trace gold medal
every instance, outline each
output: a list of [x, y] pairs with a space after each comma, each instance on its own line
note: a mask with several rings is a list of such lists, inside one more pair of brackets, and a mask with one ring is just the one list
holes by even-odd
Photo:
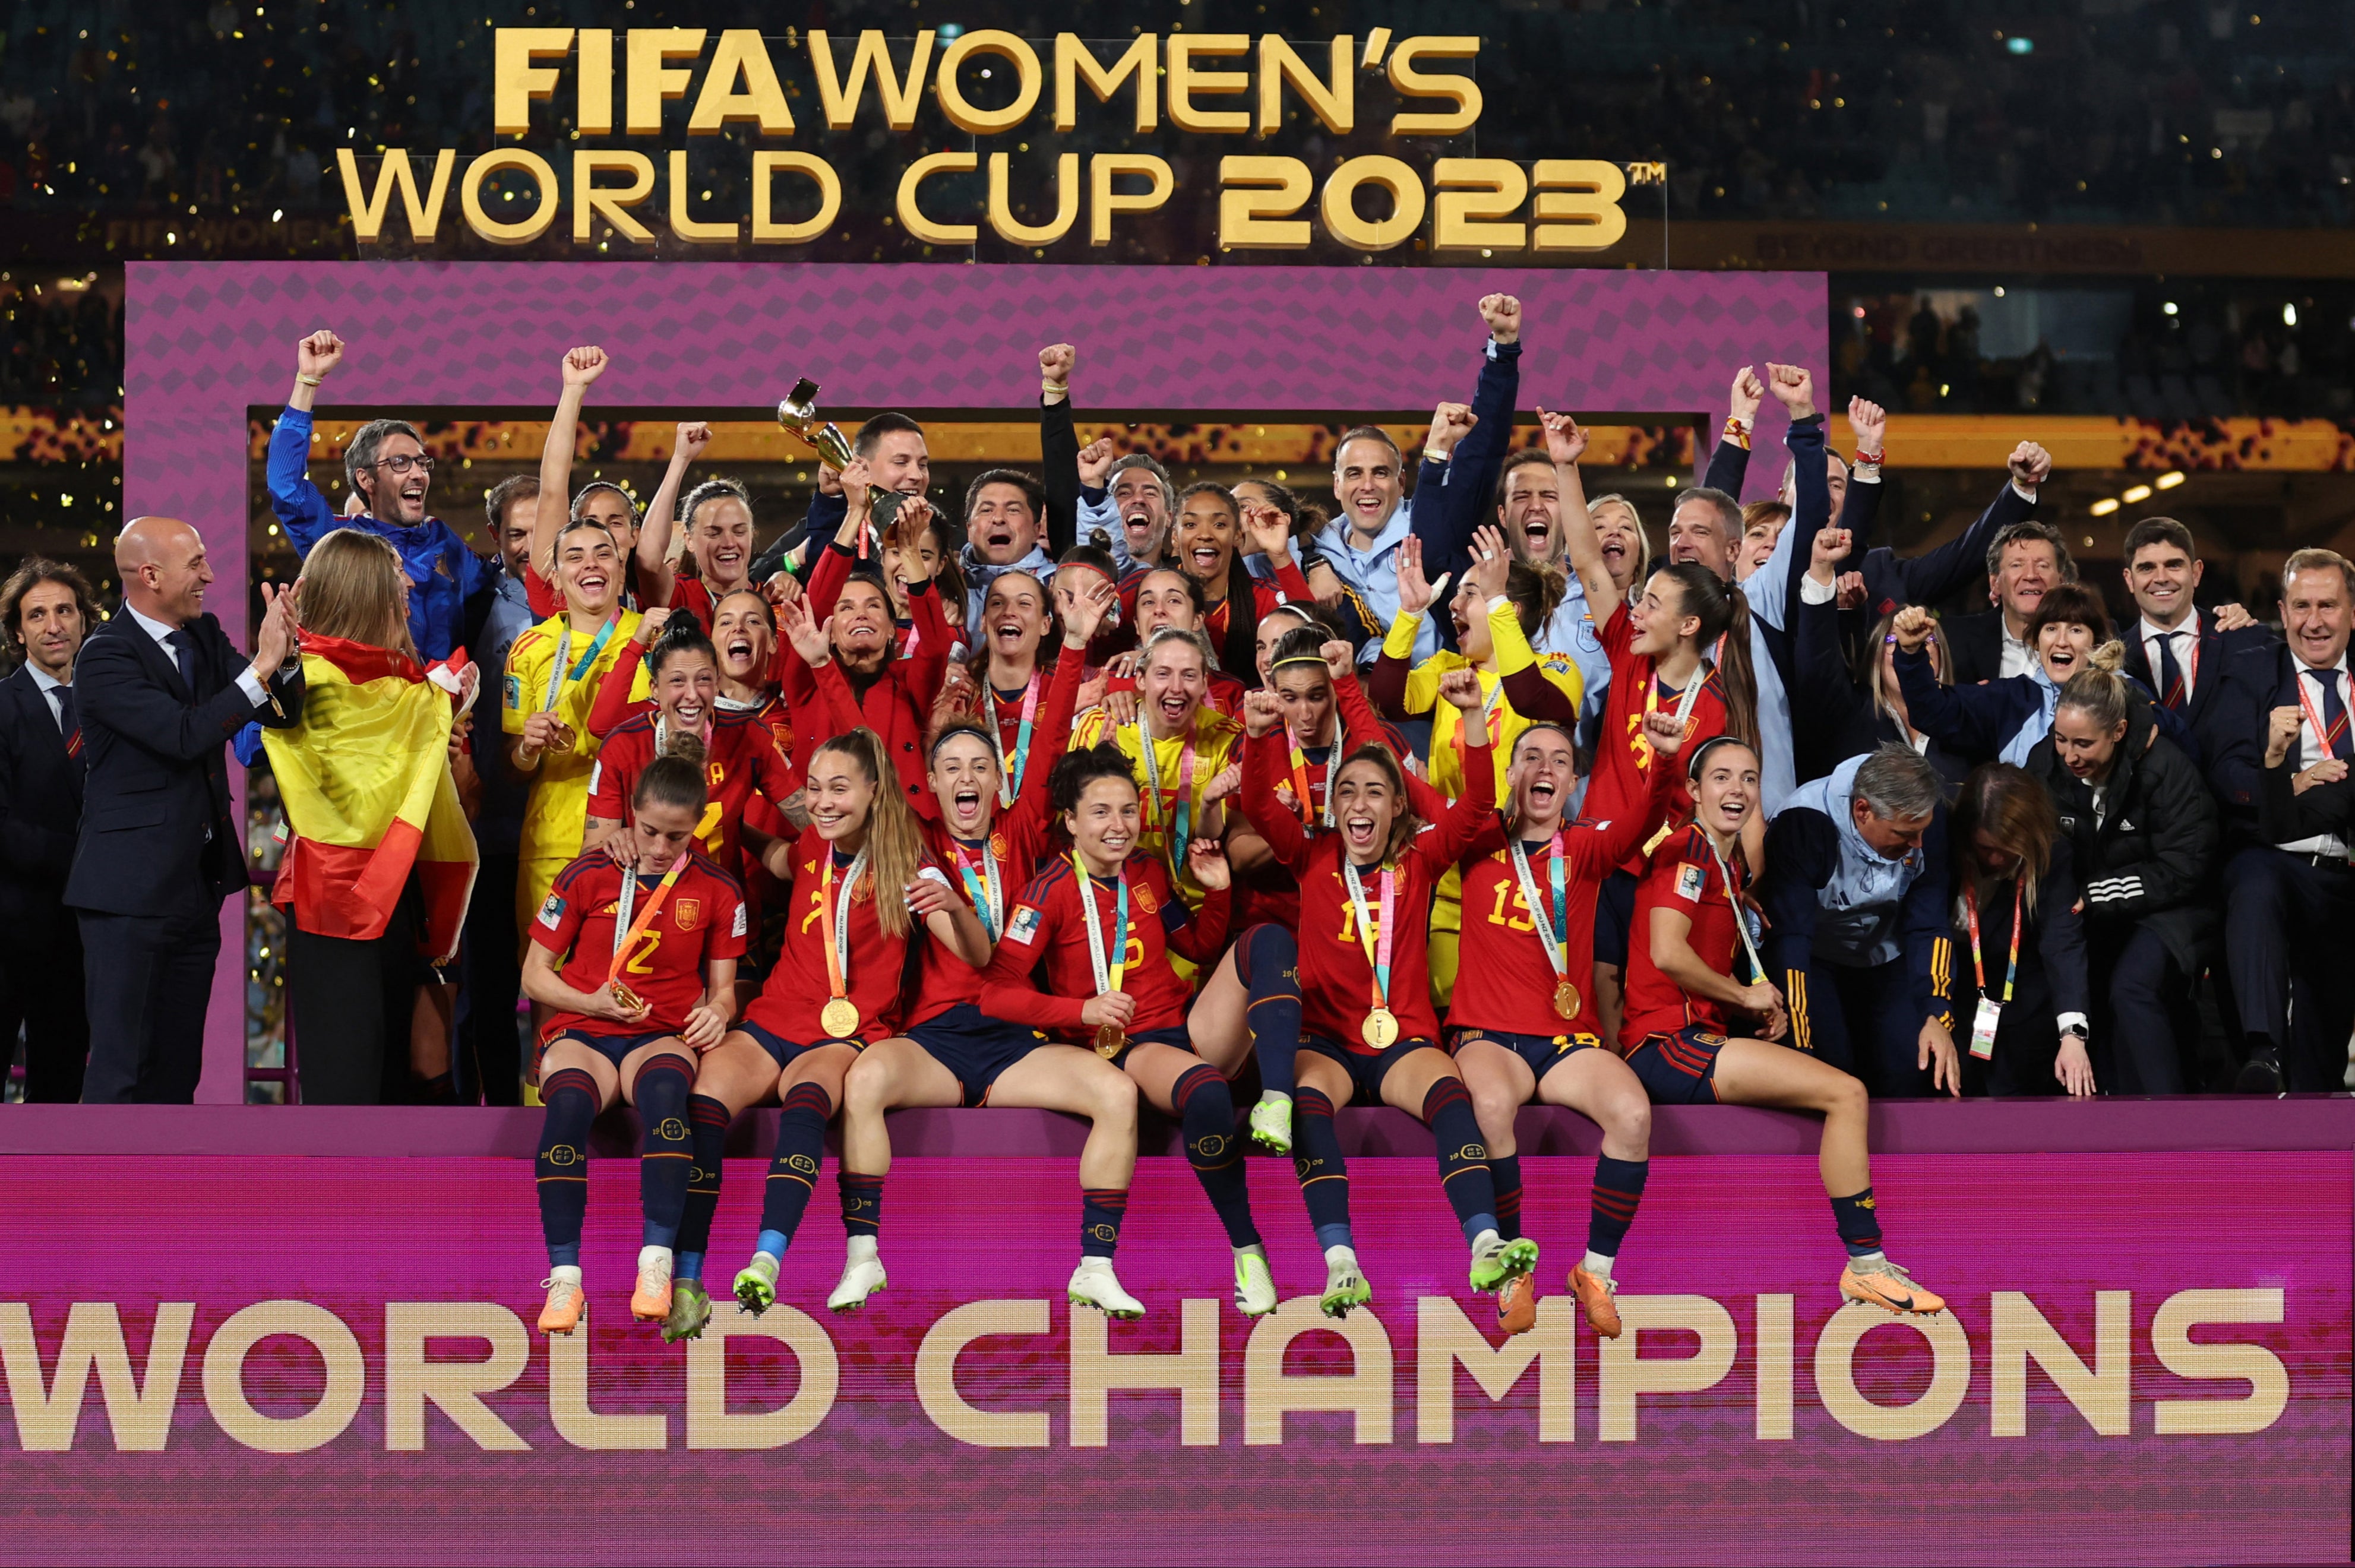
[[1378, 1050], [1387, 1049], [1400, 1039], [1400, 1025], [1396, 1015], [1386, 1008], [1376, 1008], [1368, 1014], [1361, 1030], [1362, 1037], [1367, 1044]]
[[645, 1008], [645, 1003], [636, 993], [617, 978], [610, 983], [608, 988], [615, 1002], [627, 1011], [636, 1012]]
[[1122, 1029], [1118, 1025], [1105, 1024], [1097, 1029], [1094, 1039], [1094, 1049], [1100, 1056], [1108, 1061], [1116, 1057], [1128, 1042]]
[[550, 749], [569, 752], [574, 749], [578, 739], [577, 732], [570, 726], [559, 721], [549, 742]]
[[828, 1039], [854, 1039], [861, 1022], [858, 1008], [847, 998], [838, 997], [828, 1000], [821, 1013], [821, 1024]]
[[1559, 981], [1554, 992], [1553, 1002], [1558, 1015], [1565, 1020], [1577, 1018], [1581, 1006], [1580, 993], [1573, 983], [1565, 978]]

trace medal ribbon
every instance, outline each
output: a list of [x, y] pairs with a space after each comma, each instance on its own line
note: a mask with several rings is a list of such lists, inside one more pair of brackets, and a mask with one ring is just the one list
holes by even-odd
[[1308, 762], [1299, 736], [1287, 726], [1286, 733], [1289, 750], [1289, 763], [1295, 794], [1304, 826], [1332, 827], [1334, 823], [1329, 773], [1326, 797], [1320, 808], [1316, 805], [1308, 773]]
[[1093, 977], [1101, 992], [1118, 992], [1122, 987], [1128, 935], [1128, 891], [1124, 870], [1116, 874], [1117, 897], [1112, 956], [1108, 962], [1104, 936], [1097, 923], [1097, 908], [1093, 880], [1076, 851], [1071, 858], [1082, 905], [1083, 920]]
[[1387, 863], [1380, 869], [1379, 898], [1380, 927], [1377, 938], [1358, 869], [1345, 855], [1342, 859], [1343, 872], [1355, 913], [1360, 944], [1372, 971], [1376, 1009], [1387, 1010], [1390, 979], [1392, 966], [1395, 878]]
[[1709, 843], [1731, 906], [1741, 942], [1753, 973], [1753, 981], [1766, 980], [1767, 972], [1751, 937], [1746, 912], [1736, 896], [1734, 883], [1728, 862], [1714, 840], [1704, 830], [1704, 837]]
[[1015, 750], [1009, 760], [1003, 748], [996, 688], [985, 679], [985, 698], [990, 733], [1001, 764], [1000, 806], [1011, 807], [1020, 788], [1027, 767], [1041, 681], [1035, 668], [1025, 691]]
[[[1689, 715], [1713, 667], [1704, 660], [1683, 688], [1674, 716], [1680, 730], [1689, 735]], [[1648, 714], [1658, 709], [1658, 680], [1656, 673], [1654, 677], [1646, 682], [1645, 712]], [[1653, 755], [1653, 749], [1639, 722], [1634, 738], [1640, 756], [1646, 764]]]
[[985, 841], [981, 853], [978, 874], [963, 846], [951, 839], [952, 855], [985, 929], [993, 943], [996, 942], [1003, 924], [1002, 884], [996, 859]]
[[1566, 862], [1566, 830], [1558, 830], [1553, 838], [1549, 861], [1549, 878], [1552, 914], [1550, 921], [1537, 891], [1535, 879], [1523, 844], [1516, 836], [1508, 844], [1526, 906], [1529, 909], [1539, 939], [1558, 980], [1567, 978], [1568, 968]]
[[557, 655], [551, 665], [549, 682], [544, 709], [554, 709], [564, 685], [580, 680], [605, 648], [618, 623], [619, 612], [606, 621], [582, 657], [565, 673], [574, 635], [569, 623], [560, 636]]
[[[1484, 695], [1482, 709], [1482, 722], [1488, 734], [1488, 743], [1492, 749], [1501, 745], [1504, 724], [1502, 713], [1503, 688], [1499, 677]], [[1460, 712], [1457, 724], [1450, 738], [1457, 763], [1459, 779], [1465, 775], [1468, 748]]]
[[834, 851], [830, 846], [825, 847], [820, 904], [830, 998], [834, 1001], [847, 1001], [847, 976], [848, 963], [848, 912], [856, 884], [867, 867], [869, 851], [862, 847], [847, 870], [838, 895], [835, 890]]
[[[1176, 800], [1171, 808], [1171, 824], [1164, 837], [1164, 852], [1175, 883], [1186, 860], [1192, 812], [1192, 786], [1195, 771], [1196, 755], [1190, 726], [1181, 746]], [[1142, 715], [1136, 721], [1140, 751], [1148, 776], [1148, 796], [1156, 819], [1162, 808], [1156, 742]]]
[[634, 869], [625, 870], [617, 903], [614, 944], [605, 984], [610, 986], [619, 979], [631, 948], [656, 916], [693, 855], [683, 850], [658, 885], [646, 907], [631, 917], [638, 888], [638, 876]]
[[[1967, 915], [1967, 923], [1973, 948], [1975, 976], [1981, 997], [1987, 995], [1978, 911], [1974, 890], [1966, 886], [1964, 896]], [[2002, 1004], [2011, 1001], [2019, 943], [2024, 883], [2015, 878], [2015, 904], [2009, 952], [2006, 970]]]

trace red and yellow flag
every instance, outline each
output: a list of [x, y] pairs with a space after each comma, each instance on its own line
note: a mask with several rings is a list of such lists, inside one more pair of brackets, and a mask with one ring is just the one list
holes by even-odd
[[305, 691], [302, 724], [287, 729], [263, 729], [263, 742], [285, 811], [289, 837], [272, 901], [293, 907], [301, 930], [340, 939], [368, 940], [382, 935], [413, 869], [425, 904], [420, 952], [432, 962], [447, 962], [456, 952], [477, 863], [475, 844], [447, 761], [453, 714], [451, 696], [406, 654], [307, 634], [301, 644]]

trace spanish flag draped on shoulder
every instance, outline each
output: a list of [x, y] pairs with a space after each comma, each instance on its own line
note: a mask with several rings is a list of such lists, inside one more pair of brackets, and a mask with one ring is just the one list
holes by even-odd
[[301, 647], [306, 694], [301, 725], [263, 731], [264, 743], [282, 803], [290, 834], [272, 901], [293, 907], [301, 930], [353, 941], [382, 936], [413, 869], [424, 905], [420, 953], [435, 963], [454, 957], [476, 868], [476, 848], [447, 761], [457, 673], [442, 664], [428, 671], [404, 653], [306, 633]]

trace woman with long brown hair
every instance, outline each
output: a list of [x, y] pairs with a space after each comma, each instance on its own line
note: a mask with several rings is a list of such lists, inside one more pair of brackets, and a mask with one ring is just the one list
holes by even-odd
[[2055, 1082], [2072, 1096], [2090, 1096], [2097, 1088], [2087, 1048], [2089, 992], [2077, 880], [2071, 849], [2047, 787], [2022, 767], [1989, 762], [1971, 773], [1952, 812], [1949, 833], [1960, 940], [1972, 960], [1967, 976], [1957, 974], [1957, 1017], [1975, 997], [1967, 1056], [1983, 1066], [1987, 1093], [1996, 1095], [2050, 1093]]

